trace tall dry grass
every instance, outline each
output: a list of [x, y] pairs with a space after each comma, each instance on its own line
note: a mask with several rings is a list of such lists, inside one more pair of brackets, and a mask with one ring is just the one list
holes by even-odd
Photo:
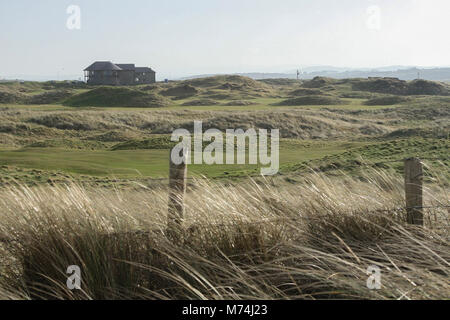
[[[312, 172], [301, 184], [293, 185], [276, 180], [253, 180], [236, 185], [198, 180], [191, 183], [186, 199], [186, 214], [181, 242], [172, 242], [166, 235], [167, 189], [133, 191], [88, 189], [75, 185], [31, 188], [21, 185], [0, 190], [1, 283], [0, 298], [9, 299], [37, 298], [50, 299], [304, 299], [331, 298], [386, 299], [437, 299], [450, 297], [449, 268], [450, 261], [448, 208], [426, 209], [426, 227], [406, 226], [403, 205], [403, 179], [377, 171], [360, 180], [348, 177], [336, 179]], [[425, 190], [425, 205], [449, 205], [448, 192], [436, 178]], [[80, 265], [83, 289], [70, 291], [66, 286], [68, 265]], [[369, 290], [366, 285], [367, 267], [374, 264], [381, 268], [381, 290]]]

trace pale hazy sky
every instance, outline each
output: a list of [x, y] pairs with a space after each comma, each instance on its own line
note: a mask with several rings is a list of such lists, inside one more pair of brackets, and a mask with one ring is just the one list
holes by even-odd
[[[109, 60], [119, 63], [135, 63], [140, 66], [150, 66], [157, 71], [158, 78], [170, 78], [194, 74], [249, 72], [284, 72], [293, 68], [317, 65], [330, 65], [344, 67], [375, 67], [393, 65], [450, 66], [450, 0], [442, 0], [216, 0], [68, 0], [0, 0], [0, 77], [23, 75], [49, 76], [82, 75], [82, 70], [95, 60]], [[81, 29], [70, 30], [65, 26], [69, 15], [66, 11], [69, 5], [78, 5], [81, 11]]]

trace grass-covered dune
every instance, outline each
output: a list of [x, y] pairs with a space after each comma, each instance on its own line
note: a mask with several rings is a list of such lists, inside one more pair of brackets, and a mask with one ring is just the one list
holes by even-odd
[[235, 101], [244, 101], [262, 99], [293, 99], [297, 97], [303, 101], [296, 105], [303, 105], [308, 103], [307, 96], [312, 98], [311, 104], [321, 104], [326, 105], [333, 102], [325, 100], [334, 97], [356, 99], [386, 99], [393, 96], [450, 96], [450, 87], [447, 83], [423, 80], [405, 81], [393, 78], [345, 79], [335, 79], [324, 77], [316, 77], [310, 80], [277, 79], [254, 80], [247, 77], [235, 75], [221, 75], [146, 85], [122, 87], [104, 87], [90, 86], [81, 82], [64, 81], [60, 82], [54, 81], [41, 83], [35, 82], [0, 82], [0, 104], [24, 104], [28, 105], [49, 104], [61, 104], [69, 106], [86, 107], [164, 107], [176, 105], [195, 106], [204, 106], [217, 104], [226, 105]]
[[404, 97], [400, 96], [396, 96], [394, 95], [392, 96], [383, 96], [370, 99], [368, 99], [365, 103], [365, 104], [370, 106], [383, 105], [393, 105], [403, 103], [408, 101], [408, 99]]
[[192, 86], [188, 84], [183, 85], [175, 86], [174, 86], [170, 88], [160, 91], [160, 94], [166, 96], [170, 96], [176, 99], [181, 99], [189, 97], [194, 96], [199, 93], [199, 90], [195, 87]]
[[[288, 176], [295, 172], [306, 172], [312, 167], [337, 175], [339, 170], [356, 175], [360, 174], [355, 161], [360, 158], [371, 163], [414, 156], [444, 158], [448, 147], [450, 107], [449, 96], [417, 96], [399, 97], [403, 102], [385, 105], [384, 97], [398, 101], [396, 96], [379, 94], [378, 105], [366, 105], [366, 99], [354, 98], [339, 98], [347, 104], [328, 104], [292, 106], [276, 105], [285, 100], [293, 97], [288, 94], [294, 90], [290, 87], [281, 91], [286, 94], [286, 98], [257, 98], [245, 100], [232, 100], [213, 105], [184, 105], [195, 104], [196, 97], [173, 101], [169, 107], [150, 108], [110, 107], [72, 107], [57, 105], [23, 105], [7, 104], [0, 107], [0, 186], [8, 185], [14, 181], [19, 181], [29, 184], [42, 184], [49, 180], [63, 182], [76, 179], [92, 180], [110, 181], [116, 178], [127, 179], [131, 185], [135, 179], [157, 178], [167, 176], [168, 151], [173, 144], [169, 140], [170, 135], [177, 127], [192, 131], [194, 120], [202, 120], [204, 130], [215, 128], [224, 131], [231, 128], [279, 129], [281, 138], [280, 151], [280, 172]], [[257, 173], [257, 167], [250, 165], [199, 165], [189, 168], [193, 175], [205, 175], [209, 177], [243, 177]], [[337, 87], [337, 93], [323, 95], [334, 99], [347, 89]], [[386, 166], [386, 170], [400, 170], [394, 162]], [[448, 171], [448, 161], [441, 160], [447, 165], [443, 167], [444, 173]], [[157, 84], [156, 92], [165, 85]]]
[[346, 102], [337, 97], [325, 95], [306, 95], [308, 96], [303, 96], [287, 99], [280, 102], [279, 105], [292, 106], [298, 106], [319, 105], [338, 105], [345, 104]]
[[65, 100], [64, 104], [70, 106], [81, 107], [85, 106], [104, 107], [124, 107], [128, 106], [133, 107], [164, 107], [169, 105], [170, 103], [167, 99], [159, 95], [129, 88], [123, 87], [99, 87], [79, 94]]
[[441, 95], [443, 96], [450, 95], [450, 86], [446, 83], [431, 81], [416, 79], [418, 80], [408, 81], [401, 80], [394, 78], [371, 78], [369, 79], [362, 79], [352, 84], [353, 88], [357, 90], [400, 95]]

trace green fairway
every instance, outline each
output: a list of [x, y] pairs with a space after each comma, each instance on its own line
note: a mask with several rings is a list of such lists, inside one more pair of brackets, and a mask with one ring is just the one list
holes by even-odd
[[[105, 150], [87, 150], [52, 148], [26, 148], [17, 150], [7, 149], [0, 150], [0, 165], [3, 169], [0, 173], [0, 177], [10, 176], [20, 180], [41, 180], [52, 173], [74, 177], [85, 176], [113, 179], [118, 178], [122, 179], [163, 178], [168, 177], [169, 149]], [[450, 147], [449, 139], [408, 139], [385, 141], [332, 141], [328, 142], [311, 140], [307, 141], [291, 139], [282, 139], [280, 147], [280, 172], [284, 174], [295, 171], [307, 171], [311, 168], [318, 168], [323, 171], [336, 169], [343, 170], [350, 173], [360, 169], [360, 161], [366, 161], [373, 164], [380, 162], [401, 159], [412, 156], [433, 157], [444, 159]], [[261, 165], [237, 164], [189, 164], [189, 176], [224, 177], [244, 177], [250, 175], [259, 175]], [[383, 167], [390, 167], [400, 170], [402, 166], [401, 162], [389, 163]], [[440, 161], [445, 165], [448, 160]]]
[[[71, 150], [56, 148], [28, 148], [17, 150], [0, 150], [0, 165], [61, 172], [78, 175], [105, 176], [126, 178], [145, 177], [166, 177], [168, 173], [169, 150], [165, 149], [137, 150], [119, 150], [115, 151], [103, 150]], [[283, 141], [280, 150], [280, 165], [284, 165], [321, 158], [325, 156], [339, 153], [344, 151], [349, 147], [361, 144], [341, 142], [337, 143]], [[233, 176], [245, 175], [257, 172], [258, 165], [234, 165], [224, 164], [202, 165], [191, 164], [189, 168], [192, 175], [203, 175], [211, 177], [228, 175]]]
[[[38, 105], [8, 104], [4, 104], [0, 106], [8, 108], [12, 108], [24, 110], [55, 111], [66, 111], [95, 110], [105, 112], [110, 112], [125, 111], [129, 112], [138, 111], [164, 111], [171, 110], [175, 111], [180, 110], [203, 111], [247, 111], [270, 110], [276, 110], [309, 109], [315, 110], [320, 109], [347, 110], [377, 110], [397, 107], [399, 105], [380, 105], [368, 106], [363, 104], [363, 99], [343, 99], [348, 103], [341, 105], [314, 105], [292, 106], [280, 106], [276, 104], [284, 100], [281, 98], [260, 98], [252, 100], [253, 104], [247, 105], [218, 105], [186, 106], [181, 104], [189, 100], [172, 101], [170, 105], [166, 107], [154, 107], [150, 109], [142, 107], [113, 107], [73, 107], [56, 104]], [[227, 100], [224, 104], [232, 101]]]

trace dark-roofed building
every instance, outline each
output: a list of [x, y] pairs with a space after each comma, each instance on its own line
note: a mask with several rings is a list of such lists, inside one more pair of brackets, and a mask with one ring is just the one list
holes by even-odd
[[123, 85], [144, 84], [155, 83], [155, 71], [147, 67], [137, 67], [133, 64], [115, 64], [109, 61], [96, 61], [84, 70], [85, 74], [85, 79], [88, 84], [97, 85]]

